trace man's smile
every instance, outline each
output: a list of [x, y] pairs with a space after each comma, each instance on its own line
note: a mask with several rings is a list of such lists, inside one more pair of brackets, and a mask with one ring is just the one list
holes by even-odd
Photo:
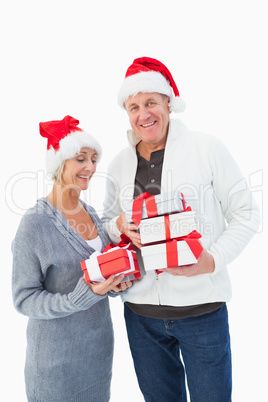
[[157, 122], [155, 121], [152, 122], [147, 124], [140, 125], [145, 128], [148, 127], [149, 127], [155, 124]]

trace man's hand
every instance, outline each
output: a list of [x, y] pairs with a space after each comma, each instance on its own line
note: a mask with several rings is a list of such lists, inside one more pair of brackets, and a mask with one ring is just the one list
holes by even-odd
[[114, 276], [116, 275], [111, 275], [109, 278], [102, 282], [97, 284], [94, 284], [85, 280], [85, 274], [83, 278], [83, 279], [93, 292], [99, 295], [104, 295], [111, 290], [117, 293], [123, 291], [132, 286], [132, 282], [130, 281], [125, 282], [121, 283], [124, 277], [124, 274], [122, 274], [116, 277]]
[[141, 248], [142, 245], [141, 242], [140, 234], [136, 232], [139, 228], [133, 223], [128, 223], [126, 220], [125, 214], [126, 213], [122, 212], [121, 213], [117, 220], [116, 221], [116, 225], [120, 232], [124, 234], [130, 238], [132, 242], [136, 247]]
[[198, 260], [196, 264], [186, 265], [178, 267], [161, 269], [163, 270], [162, 271], [170, 274], [176, 276], [183, 276], [190, 277], [194, 276], [208, 273], [212, 273], [215, 269], [215, 264], [213, 256], [206, 250], [204, 249], [200, 255]]

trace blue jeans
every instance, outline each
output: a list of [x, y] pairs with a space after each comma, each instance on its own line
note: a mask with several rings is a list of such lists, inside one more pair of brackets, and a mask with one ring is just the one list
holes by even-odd
[[230, 341], [227, 308], [225, 304], [214, 312], [197, 317], [172, 320], [166, 320], [143, 317], [132, 312], [125, 303], [125, 318], [129, 343], [140, 388], [146, 402], [187, 402], [185, 379], [186, 372], [187, 381], [191, 402], [231, 402], [232, 376]]

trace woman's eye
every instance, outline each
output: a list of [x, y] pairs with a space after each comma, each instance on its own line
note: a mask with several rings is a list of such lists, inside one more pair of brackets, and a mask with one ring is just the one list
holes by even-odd
[[84, 162], [84, 158], [80, 159], [82, 158], [77, 158], [77, 161], [80, 162]]

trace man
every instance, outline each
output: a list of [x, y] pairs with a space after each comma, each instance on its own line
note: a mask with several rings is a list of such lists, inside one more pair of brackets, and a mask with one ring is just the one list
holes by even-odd
[[185, 372], [192, 402], [231, 402], [232, 379], [230, 339], [226, 303], [231, 299], [231, 287], [226, 265], [238, 256], [257, 230], [259, 222], [258, 210], [236, 164], [223, 144], [214, 137], [188, 131], [181, 121], [170, 119], [170, 111], [181, 112], [185, 107], [170, 71], [157, 60], [144, 57], [135, 60], [128, 70], [119, 93], [119, 102], [127, 112], [132, 130], [128, 131], [130, 146], [119, 153], [109, 166], [103, 221], [112, 240], [118, 243], [121, 232], [130, 237], [137, 247], [141, 247], [140, 236], [134, 223], [127, 223], [123, 209], [127, 202], [145, 191], [153, 195], [180, 190], [196, 215], [198, 230], [202, 235], [203, 250], [196, 264], [164, 269], [163, 273], [148, 271], [122, 298], [125, 304], [125, 317], [128, 337], [139, 385], [146, 402], [186, 402]]

